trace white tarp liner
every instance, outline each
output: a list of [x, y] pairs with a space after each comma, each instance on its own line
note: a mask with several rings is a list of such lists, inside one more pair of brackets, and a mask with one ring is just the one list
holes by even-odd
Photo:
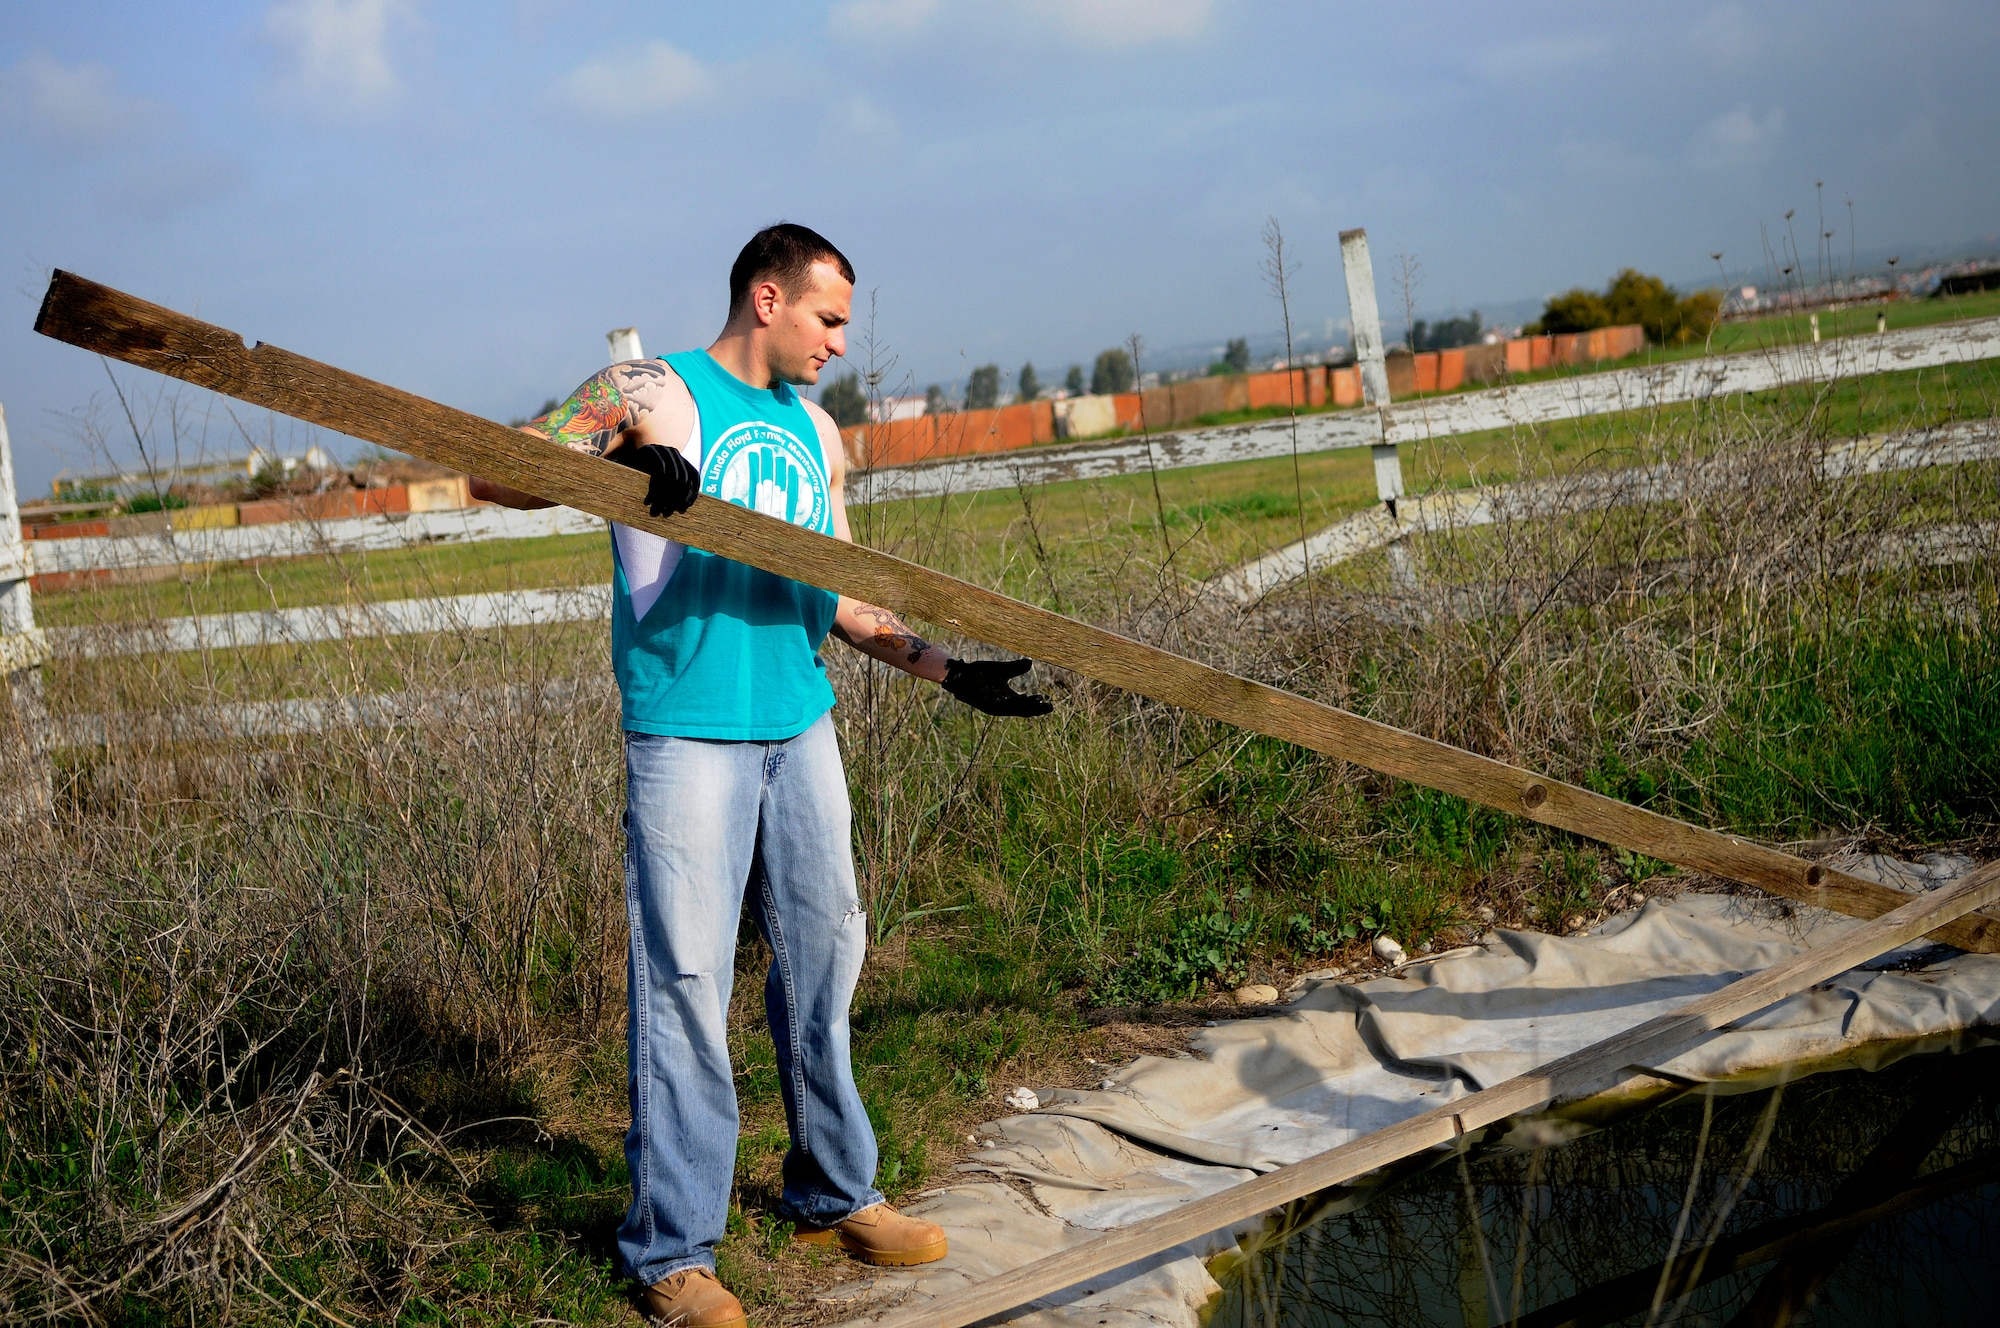
[[[937, 1265], [882, 1271], [828, 1293], [866, 1315], [915, 1299], [938, 1296], [1413, 1116], [1618, 1033], [1856, 925], [1855, 920], [1769, 898], [1688, 894], [1615, 917], [1590, 936], [1571, 938], [1502, 931], [1477, 946], [1352, 985], [1321, 981], [1273, 1014], [1220, 1024], [1194, 1037], [1195, 1058], [1141, 1057], [1091, 1091], [1043, 1089], [1040, 1110], [988, 1125], [989, 1145], [959, 1168], [979, 1175], [933, 1193], [908, 1208], [947, 1228], [952, 1253]], [[1663, 1094], [1714, 1081], [1747, 1087], [1835, 1066], [1877, 1067], [1916, 1051], [1972, 1042], [2000, 1021], [2000, 955], [1971, 955], [1918, 942], [1789, 999], [1660, 1065], [1635, 1067], [1529, 1129], [1546, 1140]], [[1254, 1222], [1097, 1279], [1023, 1312], [1013, 1321], [1039, 1325], [1195, 1325], [1216, 1287], [1203, 1262], [1259, 1227]], [[1916, 865], [1873, 856], [1838, 865], [1904, 889], [1930, 889], [1972, 866], [1967, 860], [1934, 857]]]

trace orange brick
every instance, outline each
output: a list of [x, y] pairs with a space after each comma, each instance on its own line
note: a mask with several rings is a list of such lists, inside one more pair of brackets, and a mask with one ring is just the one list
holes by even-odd
[[1438, 352], [1437, 391], [1452, 391], [1463, 385], [1465, 380], [1466, 356], [1462, 347]]
[[1439, 373], [1439, 355], [1436, 351], [1417, 354], [1414, 358], [1414, 391], [1419, 394], [1438, 391]]
[[1340, 408], [1362, 405], [1363, 395], [1359, 366], [1347, 366], [1330, 369], [1329, 376], [1333, 403]]

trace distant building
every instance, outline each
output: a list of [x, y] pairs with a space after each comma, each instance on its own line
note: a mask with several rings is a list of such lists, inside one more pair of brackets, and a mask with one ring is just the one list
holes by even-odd
[[925, 395], [883, 397], [871, 406], [871, 415], [875, 423], [886, 423], [901, 420], [919, 418], [928, 413]]

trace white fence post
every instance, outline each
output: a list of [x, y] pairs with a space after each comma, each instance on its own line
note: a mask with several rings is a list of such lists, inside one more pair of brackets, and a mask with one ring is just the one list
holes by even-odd
[[[1390, 400], [1377, 299], [1365, 229], [1359, 228], [1340, 232], [1340, 242], [1356, 356], [1362, 382], [1364, 404], [1382, 409]], [[1374, 444], [1371, 449], [1379, 496], [1394, 517], [1397, 501], [1405, 493], [1398, 449], [1394, 443], [1385, 441]]]
[[606, 335], [610, 356], [610, 362], [615, 364], [645, 358], [638, 331], [635, 327], [612, 329]]
[[17, 740], [5, 743], [24, 758], [18, 764], [0, 757], [0, 821], [16, 822], [46, 818], [52, 808], [46, 720], [40, 666], [47, 653], [45, 639], [35, 626], [31, 596], [32, 569], [23, 537], [4, 407], [0, 407], [0, 674], [5, 674], [8, 705], [7, 720], [20, 732]]

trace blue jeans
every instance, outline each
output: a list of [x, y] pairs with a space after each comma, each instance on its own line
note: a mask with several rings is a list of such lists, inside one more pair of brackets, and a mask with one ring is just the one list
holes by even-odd
[[726, 1032], [739, 920], [748, 886], [758, 927], [774, 954], [763, 991], [792, 1142], [783, 1164], [782, 1216], [803, 1225], [828, 1226], [883, 1198], [872, 1186], [877, 1160], [876, 1140], [851, 1075], [848, 1008], [865, 953], [866, 917], [858, 903], [851, 855], [849, 795], [830, 716], [826, 716], [785, 742], [728, 742], [625, 733], [628, 784], [626, 886], [631, 935], [628, 977], [631, 1125], [625, 1144], [634, 1202], [616, 1237], [626, 1274], [648, 1285], [689, 1266], [713, 1267], [732, 1188], [739, 1120]]

